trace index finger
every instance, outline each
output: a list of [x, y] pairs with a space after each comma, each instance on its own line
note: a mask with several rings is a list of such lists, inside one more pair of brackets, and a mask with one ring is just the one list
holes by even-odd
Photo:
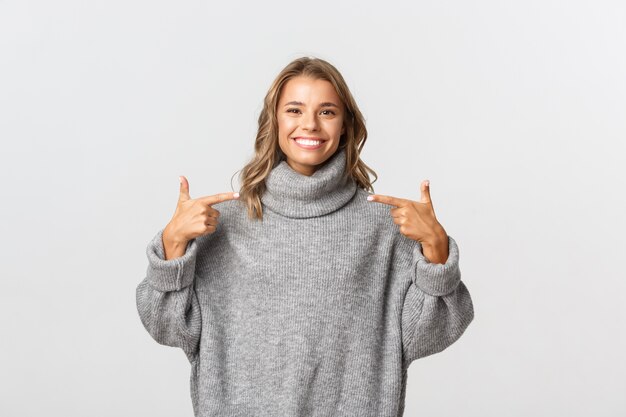
[[240, 193], [234, 192], [229, 193], [221, 193], [209, 196], [202, 197], [197, 199], [198, 200], [205, 204], [211, 205], [230, 200], [238, 199]]
[[368, 198], [368, 200], [399, 207], [406, 206], [410, 201], [405, 199], [385, 195], [375, 194], [371, 194]]

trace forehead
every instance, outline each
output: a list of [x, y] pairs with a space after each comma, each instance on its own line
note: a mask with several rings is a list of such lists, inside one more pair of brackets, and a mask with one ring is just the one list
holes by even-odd
[[306, 104], [309, 102], [313, 103], [319, 101], [332, 101], [339, 105], [341, 101], [333, 86], [329, 81], [320, 79], [313, 79], [309, 77], [298, 76], [289, 80], [285, 83], [281, 92], [280, 101], [297, 100]]

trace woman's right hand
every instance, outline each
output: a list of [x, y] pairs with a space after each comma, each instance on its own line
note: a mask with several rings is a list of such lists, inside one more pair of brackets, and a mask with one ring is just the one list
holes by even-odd
[[163, 241], [166, 259], [171, 259], [184, 255], [186, 248], [188, 242], [197, 237], [215, 232], [218, 223], [219, 211], [211, 206], [214, 204], [229, 200], [238, 199], [239, 193], [223, 193], [192, 199], [189, 194], [189, 185], [187, 180], [184, 176], [180, 176], [180, 192], [178, 201], [174, 215], [163, 231]]

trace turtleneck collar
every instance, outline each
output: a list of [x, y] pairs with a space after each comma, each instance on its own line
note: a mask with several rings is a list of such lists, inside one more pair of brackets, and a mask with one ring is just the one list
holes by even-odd
[[262, 203], [273, 211], [290, 218], [307, 218], [325, 215], [343, 207], [354, 195], [357, 188], [356, 182], [348, 175], [344, 173], [346, 164], [345, 149], [338, 149], [329, 159], [310, 176], [303, 175], [292, 169], [288, 164], [286, 160], [282, 160], [277, 166], [273, 168], [266, 180], [266, 190], [261, 197]]

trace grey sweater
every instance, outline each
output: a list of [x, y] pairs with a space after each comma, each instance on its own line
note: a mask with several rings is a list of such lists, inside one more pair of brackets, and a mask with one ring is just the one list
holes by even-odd
[[472, 298], [460, 278], [458, 246], [449, 235], [449, 257], [445, 264], [432, 264], [423, 255], [420, 243], [403, 236], [389, 214], [390, 206], [365, 200], [369, 194], [344, 174], [345, 154], [341, 149], [310, 177], [295, 172], [284, 160], [273, 169], [267, 179], [267, 190], [262, 198], [264, 221], [249, 221], [242, 201], [232, 200], [213, 205], [221, 212], [216, 232], [190, 241], [182, 257], [165, 261], [161, 228], [147, 246], [148, 271], [136, 290], [137, 309], [143, 326], [157, 343], [182, 348], [191, 365], [190, 388], [194, 414], [199, 417], [220, 416], [319, 416], [398, 417], [403, 415], [408, 366], [412, 361], [444, 350], [461, 336], [474, 317]]

